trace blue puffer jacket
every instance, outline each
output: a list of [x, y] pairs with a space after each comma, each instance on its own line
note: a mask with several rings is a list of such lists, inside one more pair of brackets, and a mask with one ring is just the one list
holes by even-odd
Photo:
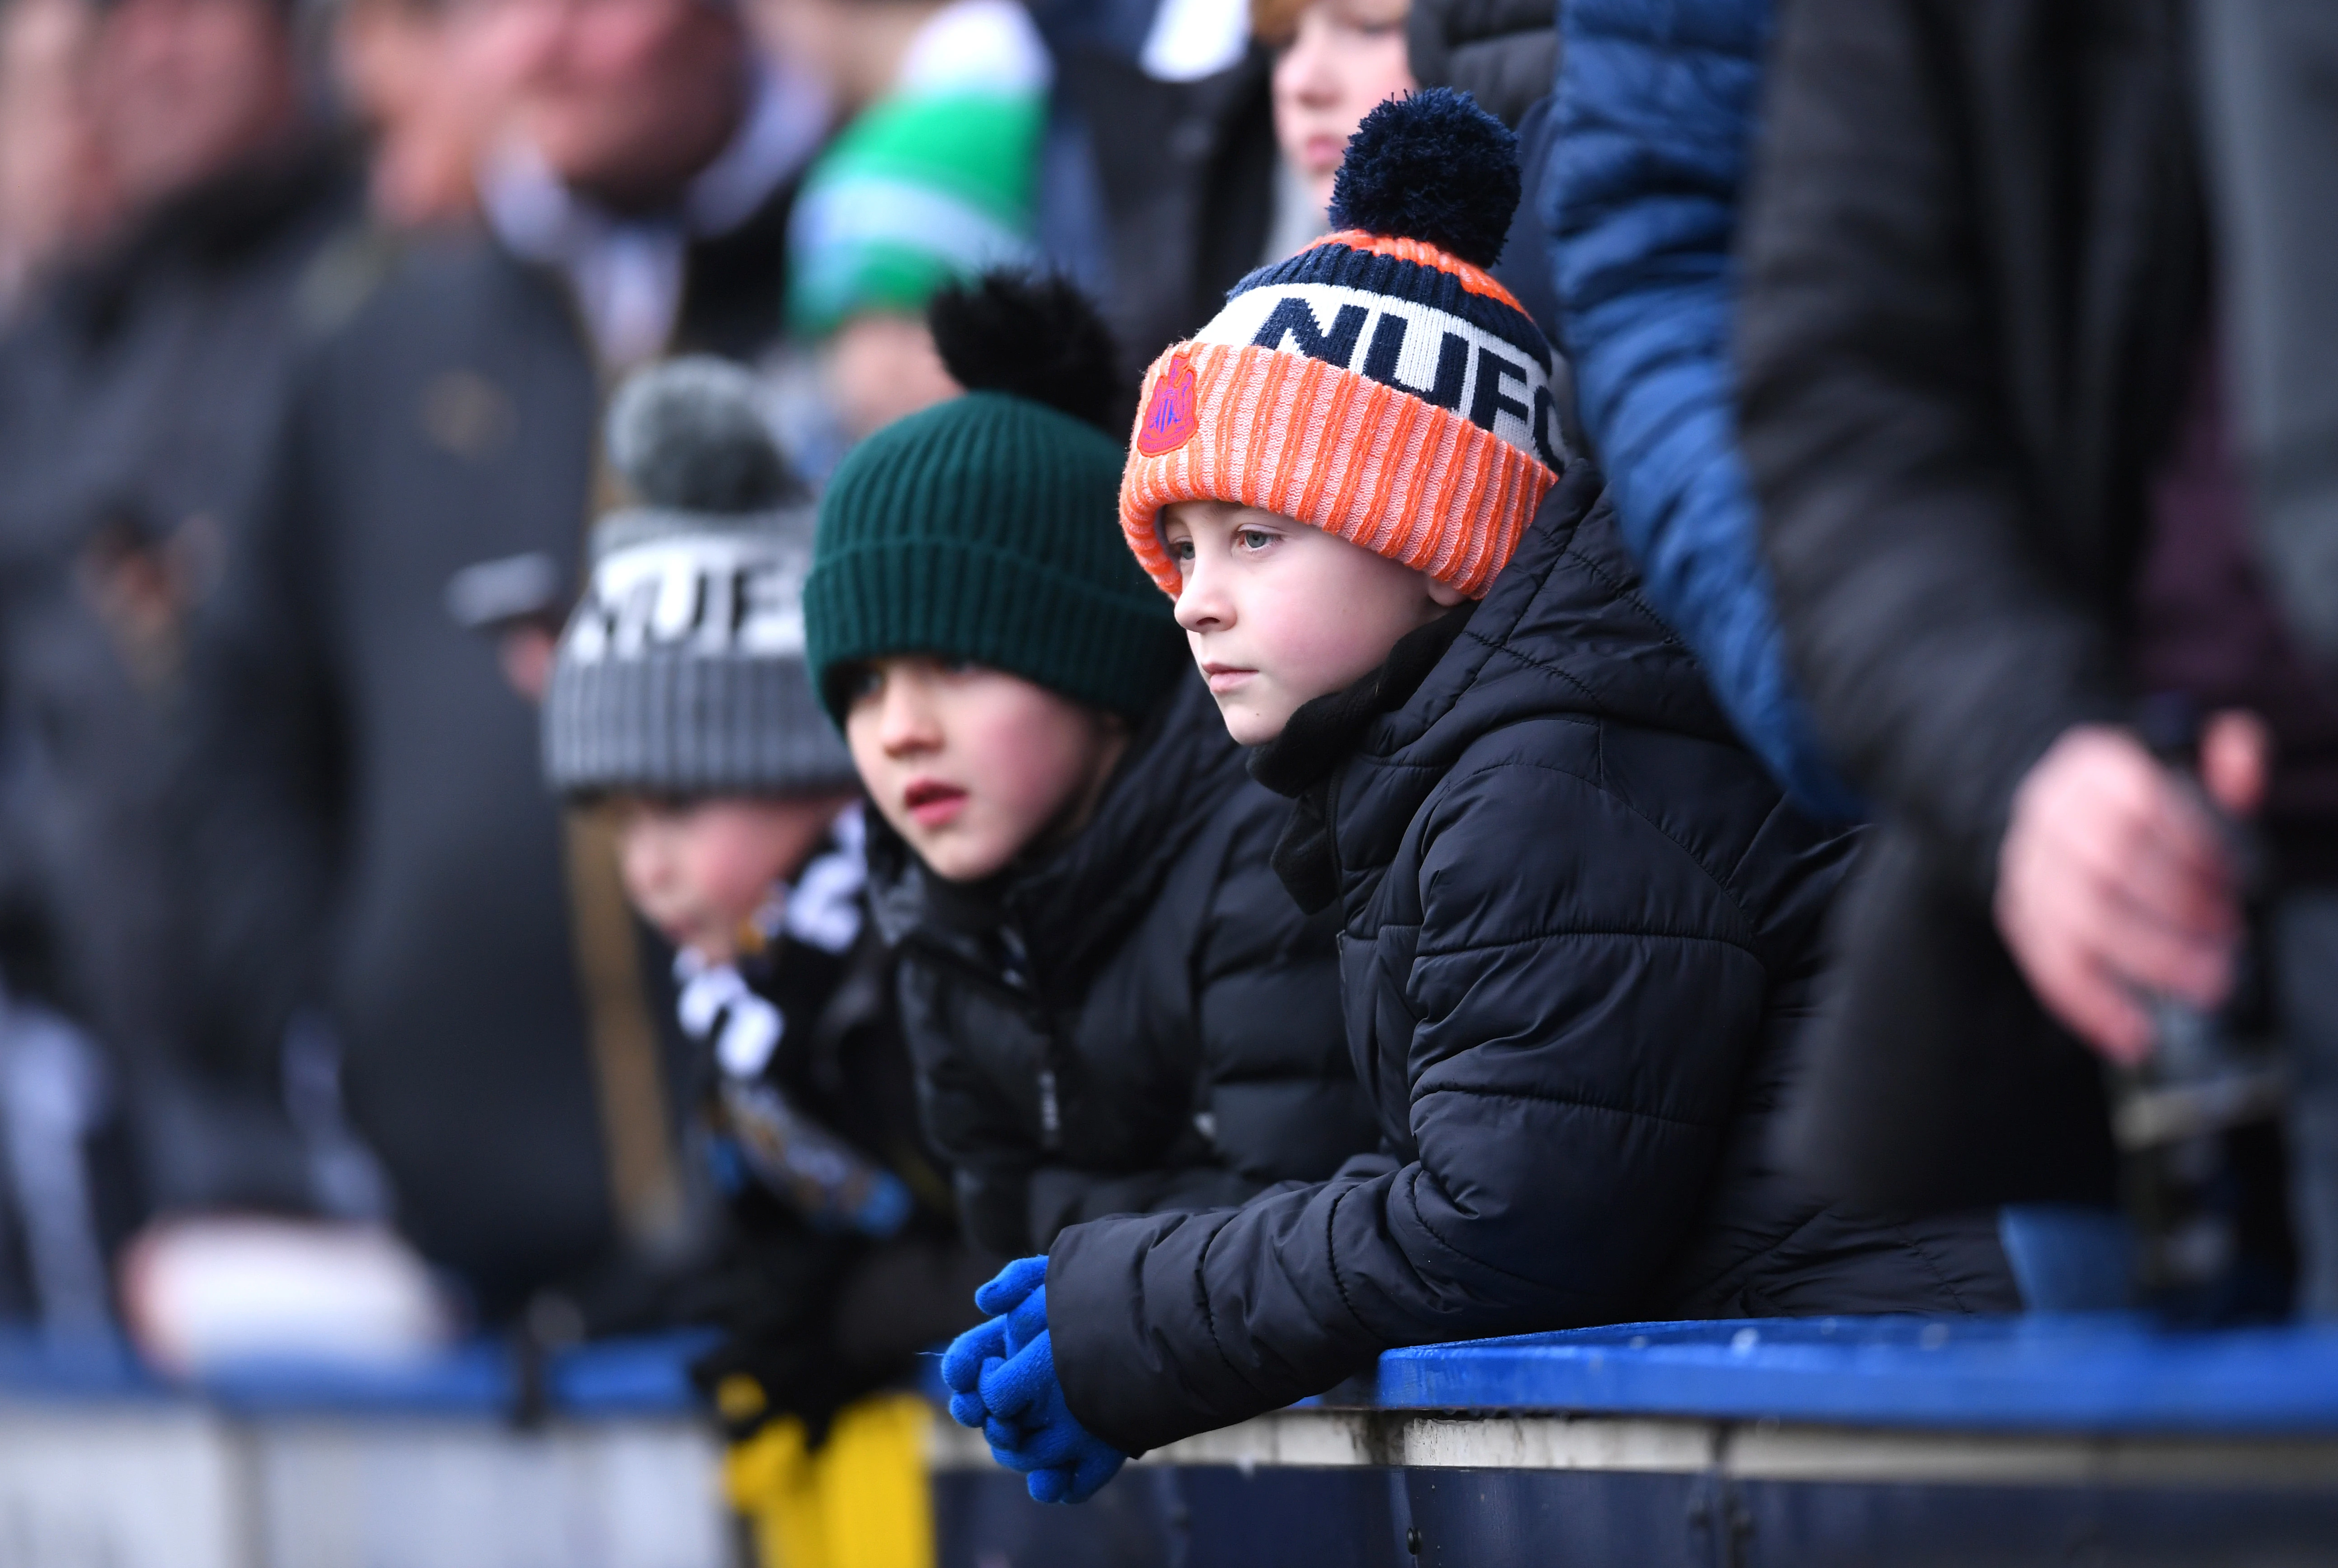
[[1567, 352], [1574, 368], [1583, 425], [1606, 472], [1623, 535], [1642, 564], [1647, 597], [1695, 652], [1737, 730], [1803, 807], [1826, 817], [1856, 815], [1858, 805], [1828, 763], [1784, 663], [1768, 575], [1757, 554], [1755, 508], [1738, 452], [1730, 338], [1738, 278], [1731, 250], [1750, 155], [1772, 0], [1570, 0], [1562, 9], [1557, 133], [1533, 186], [1550, 243]]

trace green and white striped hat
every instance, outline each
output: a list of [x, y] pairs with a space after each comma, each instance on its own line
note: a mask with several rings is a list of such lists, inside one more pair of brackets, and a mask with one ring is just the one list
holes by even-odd
[[[1035, 40], [977, 38], [962, 34], [945, 39], [961, 69], [910, 69], [897, 91], [869, 105], [843, 131], [813, 167], [795, 208], [790, 238], [789, 320], [797, 334], [821, 337], [858, 312], [875, 310], [916, 314], [942, 284], [1003, 266], [1027, 265], [1034, 258], [1031, 212], [1036, 158], [1046, 110], [1046, 64]], [[997, 32], [997, 5], [961, 3], [942, 15], [968, 32]], [[971, 80], [963, 64], [977, 55], [989, 63], [986, 79]], [[1008, 11], [1024, 30], [1029, 22]]]

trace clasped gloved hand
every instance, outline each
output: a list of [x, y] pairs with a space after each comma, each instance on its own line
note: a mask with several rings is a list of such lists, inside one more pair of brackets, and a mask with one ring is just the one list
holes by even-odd
[[1046, 1315], [1044, 1256], [1017, 1259], [976, 1292], [976, 1304], [992, 1318], [958, 1337], [943, 1357], [941, 1376], [952, 1393], [949, 1414], [963, 1426], [982, 1429], [997, 1463], [1027, 1475], [1027, 1490], [1041, 1503], [1084, 1503], [1119, 1470], [1126, 1457], [1086, 1431], [1069, 1411], [1055, 1371]]

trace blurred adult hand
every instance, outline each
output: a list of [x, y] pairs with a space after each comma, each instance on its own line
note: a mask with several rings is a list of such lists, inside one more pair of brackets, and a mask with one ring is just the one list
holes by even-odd
[[[2018, 787], [2000, 852], [1994, 913], [1999, 930], [2038, 999], [2052, 1014], [2103, 1055], [2121, 1063], [2139, 1062], [2150, 1050], [2152, 1029], [2137, 993], [2171, 995], [2204, 1007], [2221, 1004], [2230, 990], [2241, 919], [2235, 871], [2218, 828], [2193, 794], [2129, 731], [2092, 724], [2065, 731]], [[2210, 799], [2235, 817], [2252, 814], [2262, 801], [2271, 759], [2271, 732], [2254, 714], [2227, 710], [2213, 717], [2201, 736], [2201, 775]]]

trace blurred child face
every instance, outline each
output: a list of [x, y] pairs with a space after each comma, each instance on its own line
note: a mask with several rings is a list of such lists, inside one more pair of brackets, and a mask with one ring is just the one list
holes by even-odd
[[1305, 701], [1345, 689], [1382, 664], [1399, 639], [1463, 602], [1459, 591], [1315, 527], [1254, 508], [1208, 501], [1182, 503], [1163, 511], [1161, 540], [1183, 578], [1175, 612], [1235, 741], [1259, 745], [1279, 737], [1292, 712]]
[[850, 678], [846, 734], [860, 777], [878, 809], [934, 873], [951, 881], [978, 881], [999, 872], [1026, 849], [1070, 835], [1086, 820], [1125, 745], [1126, 730], [1120, 721], [1015, 676], [987, 668], [921, 655], [888, 657], [860, 667]]
[[1275, 134], [1283, 157], [1305, 180], [1318, 204], [1327, 207], [1348, 140], [1369, 112], [1389, 97], [1415, 90], [1404, 36], [1409, 0], [1315, 0], [1300, 14], [1294, 35], [1278, 54], [1272, 80]]
[[768, 799], [729, 797], [681, 801], [627, 799], [618, 807], [621, 867], [625, 887], [637, 910], [675, 946], [692, 949], [710, 963], [732, 963], [739, 955], [742, 928], [772, 898], [777, 885], [800, 870], [851, 798], [846, 797]]

